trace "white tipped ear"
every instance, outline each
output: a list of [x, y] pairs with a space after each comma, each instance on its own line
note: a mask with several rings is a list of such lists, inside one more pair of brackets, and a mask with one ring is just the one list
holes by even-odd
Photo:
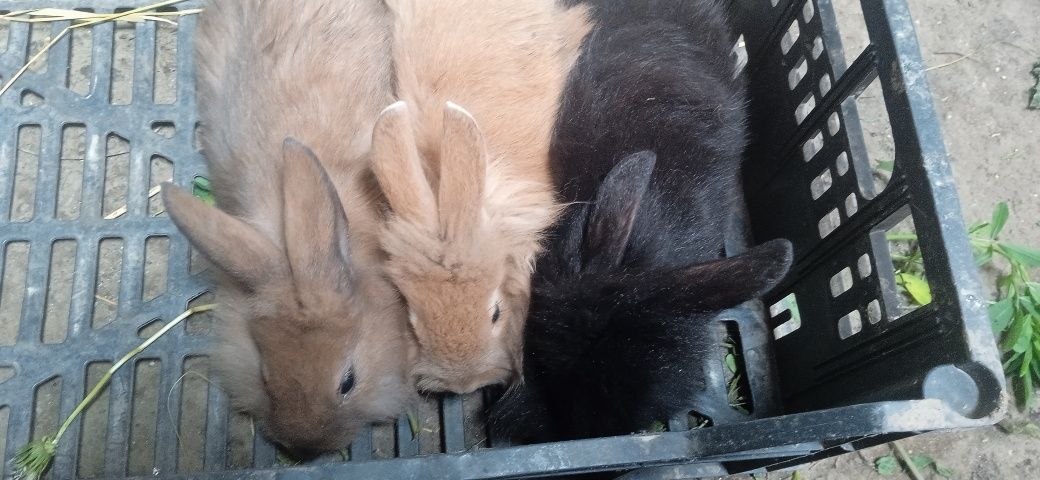
[[444, 109], [443, 132], [440, 154], [440, 165], [441, 171], [438, 195], [439, 215], [442, 234], [447, 238], [451, 239], [466, 235], [479, 225], [486, 179], [487, 163], [487, 153], [484, 137], [472, 115], [461, 107], [451, 102], [447, 102]]
[[314, 282], [333, 285], [340, 284], [350, 277], [350, 260], [348, 234], [348, 222], [335, 187], [316, 155], [306, 146], [291, 138], [286, 138], [283, 143], [283, 232], [286, 251], [294, 279], [299, 283]]
[[384, 109], [379, 116], [373, 130], [371, 153], [371, 162], [374, 175], [392, 209], [400, 218], [413, 223], [433, 222], [436, 209], [435, 197], [423, 171], [421, 158], [418, 151], [409, 108], [405, 102], [398, 101]]
[[284, 256], [276, 246], [255, 229], [241, 220], [203, 202], [168, 182], [162, 185], [162, 197], [169, 216], [193, 246], [218, 268], [227, 274], [244, 288], [252, 289], [276, 276], [284, 275]]

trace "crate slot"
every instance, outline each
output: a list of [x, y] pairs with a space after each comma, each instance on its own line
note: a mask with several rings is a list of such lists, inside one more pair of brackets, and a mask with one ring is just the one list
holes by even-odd
[[[42, 50], [50, 40], [53, 28], [58, 28], [58, 25], [52, 25], [48, 22], [32, 23], [30, 27], [28, 47], [25, 53], [22, 64], [28, 61]], [[34, 73], [46, 73], [49, 64], [48, 57], [53, 53], [53, 49], [44, 53], [34, 62], [30, 66], [28, 71]]]
[[104, 195], [102, 202], [102, 211], [105, 218], [110, 219], [118, 218], [126, 213], [127, 201], [127, 191], [130, 161], [131, 146], [127, 139], [111, 132], [107, 137], [105, 159]]
[[[215, 321], [213, 311], [206, 311], [197, 313], [184, 320], [185, 328], [185, 332], [190, 335], [208, 335], [216, 332], [213, 327]], [[212, 293], [206, 292], [189, 301], [188, 308], [214, 303], [214, 297]]]
[[132, 393], [132, 403], [131, 424], [129, 440], [129, 457], [128, 474], [133, 475], [154, 475], [153, 471], [156, 467], [155, 446], [157, 439], [158, 406], [160, 397], [164, 398], [165, 392], [159, 392], [161, 368], [160, 361], [153, 359], [144, 359], [136, 362]]
[[[114, 105], [129, 105], [133, 99], [135, 60], [134, 56], [136, 37], [134, 24], [127, 22], [116, 22], [113, 29], [113, 38], [111, 62], [109, 101]], [[116, 12], [124, 11], [127, 9], [117, 9]]]
[[174, 174], [174, 164], [168, 158], [158, 155], [153, 155], [150, 161], [150, 180], [148, 192], [148, 215], [152, 217], [165, 215], [165, 208], [162, 202], [162, 197], [158, 193], [162, 183], [172, 181]]
[[62, 420], [59, 416], [59, 409], [61, 402], [61, 395], [62, 377], [56, 375], [39, 384], [35, 390], [33, 402], [33, 412], [31, 420], [31, 437], [33, 441], [39, 440], [56, 432]]
[[818, 131], [802, 144], [802, 157], [803, 161], [808, 162], [812, 160], [823, 148], [824, 145], [823, 140], [823, 134]]
[[98, 262], [95, 284], [92, 327], [96, 329], [104, 327], [114, 319], [118, 309], [123, 253], [123, 240], [116, 238], [104, 238], [99, 242], [97, 258]]
[[834, 208], [821, 218], [818, 223], [818, 231], [821, 239], [826, 237], [838, 227], [841, 223], [841, 217], [838, 209]]
[[[81, 96], [85, 96], [90, 92], [92, 71], [93, 28], [78, 28], [72, 30], [69, 34], [71, 41], [69, 52], [65, 85], [71, 91]], [[79, 11], [90, 11], [93, 9], [75, 9]]]
[[776, 325], [773, 329], [773, 336], [776, 341], [796, 331], [801, 328], [801, 317], [795, 293], [790, 293], [769, 308], [769, 314], [772, 320], [772, 323]]
[[734, 74], [734, 78], [740, 75], [746, 68], [748, 61], [748, 53], [746, 47], [746, 43], [744, 35], [740, 34], [732, 50], [731, 55], [734, 59], [735, 69]]
[[[158, 23], [154, 25], [155, 31], [153, 89], [153, 101], [157, 104], [174, 104], [177, 100], [177, 64], [178, 26], [164, 23]], [[159, 11], [176, 11], [176, 8], [164, 8]]]
[[786, 55], [792, 48], [798, 39], [800, 34], [800, 30], [796, 19], [790, 25], [780, 41], [780, 46], [782, 54]]
[[824, 48], [823, 39], [818, 36], [813, 39], [811, 51], [811, 55], [814, 61], [815, 60], [819, 59], [823, 52]]
[[0, 346], [15, 345], [17, 339], [25, 296], [27, 268], [31, 248], [29, 242], [10, 242], [3, 248], [3, 271], [0, 280]]
[[86, 157], [86, 137], [85, 125], [81, 123], [65, 124], [62, 129], [60, 163], [57, 204], [55, 215], [58, 220], [75, 220], [80, 214], [81, 199], [83, 183], [83, 175], [84, 161]]
[[834, 49], [835, 45], [829, 45], [834, 51], [830, 52], [836, 68], [836, 74], [840, 75], [846, 65], [851, 65], [854, 61], [866, 48], [869, 43], [869, 38], [860, 0], [831, 0], [835, 19], [837, 24], [834, 30], [838, 35], [833, 40], [840, 45], [841, 49]]
[[15, 154], [16, 162], [13, 197], [9, 216], [10, 222], [27, 222], [34, 217], [37, 182], [40, 168], [40, 161], [42, 134], [42, 129], [40, 125], [23, 125], [18, 128], [17, 137], [17, 150]]
[[[109, 389], [105, 388], [100, 394], [86, 409], [83, 414], [80, 433], [77, 471], [78, 475], [85, 477], [98, 477], [104, 475], [105, 457], [105, 444], [102, 440], [107, 436], [110, 395]], [[112, 362], [90, 362], [85, 369], [85, 382], [83, 396], [93, 388], [111, 366]]]
[[838, 324], [838, 329], [839, 337], [844, 340], [861, 332], [863, 327], [862, 328], [861, 313], [857, 310], [853, 310], [839, 319]]
[[833, 183], [830, 167], [823, 170], [819, 175], [814, 178], [810, 185], [810, 191], [813, 199], [815, 200], [819, 199], [822, 195], [830, 189]]
[[254, 437], [257, 433], [252, 419], [246, 414], [230, 412], [226, 449], [228, 453], [226, 467], [230, 469], [243, 469], [253, 466], [254, 460], [253, 451]]
[[795, 67], [790, 70], [788, 76], [788, 86], [790, 90], [794, 90], [800, 83], [808, 71], [808, 61], [803, 57], [801, 57]]
[[171, 139], [176, 133], [176, 127], [174, 123], [170, 121], [157, 121], [151, 123], [151, 128], [154, 134], [166, 139]]
[[835, 298], [850, 290], [853, 285], [853, 277], [851, 269], [849, 267], [845, 267], [831, 277], [829, 284], [830, 284], [830, 288], [831, 296]]
[[185, 359], [183, 363], [183, 373], [173, 388], [180, 388], [181, 394], [179, 407], [164, 401], [162, 410], [173, 419], [179, 411], [179, 417], [176, 422], [177, 452], [177, 472], [184, 473], [202, 471], [204, 466], [204, 449], [205, 445], [209, 379], [208, 358], [200, 356], [193, 356]]
[[799, 104], [796, 108], [794, 114], [795, 120], [797, 124], [801, 124], [806, 119], [816, 106], [816, 99], [814, 93], [809, 93]]
[[918, 232], [909, 209], [904, 207], [879, 224], [882, 227], [871, 235], [875, 258], [879, 265], [887, 265], [880, 279], [885, 286], [884, 307], [888, 321], [895, 321], [931, 302], [931, 291], [922, 251], [916, 238]]
[[43, 335], [42, 342], [47, 343], [61, 343], [65, 341], [69, 328], [69, 317], [73, 286], [73, 280], [77, 251], [77, 242], [73, 240], [57, 240], [51, 246], [51, 255], [49, 269], [46, 305], [45, 309]]
[[882, 318], [882, 314], [880, 305], [879, 300], [875, 299], [870, 301], [867, 305], [867, 316], [870, 324], [875, 324], [879, 322]]

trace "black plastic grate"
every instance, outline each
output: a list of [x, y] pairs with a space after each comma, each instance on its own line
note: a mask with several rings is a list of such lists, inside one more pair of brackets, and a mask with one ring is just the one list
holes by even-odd
[[[211, 319], [203, 315], [176, 329], [116, 375], [109, 390], [65, 435], [50, 477], [303, 478], [315, 474], [356, 478], [497, 478], [595, 470], [635, 469], [627, 478], [712, 475], [788, 467], [931, 429], [990, 424], [1001, 415], [1003, 380], [913, 32], [904, 0], [863, 0], [863, 18], [872, 43], [846, 65], [832, 3], [848, 7], [853, 0], [729, 0], [735, 29], [742, 34], [733, 51], [752, 93], [751, 141], [746, 172], [748, 216], [743, 226], [754, 239], [789, 238], [795, 245], [796, 265], [782, 292], [767, 300], [767, 325], [757, 305], [725, 312], [721, 319], [739, 341], [753, 413], [748, 416], [717, 402], [726, 382], [722, 361], [709, 366], [719, 383], [700, 400], [715, 426], [690, 430], [689, 419], [675, 418], [664, 433], [518, 447], [489, 444], [479, 416], [488, 394], [427, 399], [419, 409], [420, 434], [414, 439], [407, 420], [371, 427], [347, 451], [296, 467], [285, 466], [244, 416], [230, 414], [225, 396], [208, 381], [204, 355]], [[0, 476], [11, 475], [9, 462], [18, 446], [54, 430], [108, 365], [190, 304], [208, 302], [205, 267], [162, 212], [154, 187], [166, 179], [187, 187], [206, 168], [197, 147], [192, 51], [196, 16], [186, 16], [173, 26], [152, 22], [97, 25], [62, 40], [0, 100], [0, 408]], [[910, 309], [895, 288], [888, 232], [912, 228], [919, 234], [933, 302]], [[0, 81], [13, 73], [63, 24], [0, 23]], [[17, 9], [86, 7], [102, 13], [133, 8], [145, 1], [32, 0], [18, 3]], [[878, 177], [878, 161], [891, 161], [891, 172]], [[972, 408], [953, 410], [947, 405], [964, 400]], [[175, 6], [180, 10], [199, 6], [192, 0]]]

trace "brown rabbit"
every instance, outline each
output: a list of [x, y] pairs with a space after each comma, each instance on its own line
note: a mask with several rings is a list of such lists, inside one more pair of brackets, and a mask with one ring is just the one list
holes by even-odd
[[346, 446], [362, 424], [396, 417], [414, 397], [414, 385], [408, 369], [415, 349], [398, 294], [383, 274], [377, 237], [379, 219], [373, 198], [379, 192], [373, 181], [364, 181], [372, 128], [380, 109], [391, 101], [390, 18], [381, 1], [291, 0], [226, 0], [210, 2], [200, 22], [197, 45], [200, 116], [205, 129], [202, 139], [219, 208], [209, 207], [180, 189], [165, 185], [164, 198], [169, 214], [193, 245], [217, 267], [217, 298], [222, 334], [211, 361], [236, 406], [253, 415], [269, 437], [301, 457]]
[[564, 9], [551, 0], [393, 0], [387, 2], [395, 17], [393, 52], [399, 102], [383, 110], [373, 134], [372, 168], [393, 213], [383, 231], [382, 245], [389, 256], [387, 271], [408, 302], [411, 323], [421, 349], [414, 373], [420, 389], [470, 392], [482, 386], [514, 380], [519, 370], [522, 328], [529, 298], [532, 265], [544, 229], [552, 223], [557, 211], [547, 163], [551, 129], [565, 78], [587, 28], [585, 8]]

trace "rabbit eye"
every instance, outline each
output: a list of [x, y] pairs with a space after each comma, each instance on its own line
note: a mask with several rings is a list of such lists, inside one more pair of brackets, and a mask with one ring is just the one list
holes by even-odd
[[351, 369], [344, 377], [339, 387], [339, 391], [340, 395], [345, 396], [354, 388], [355, 382], [353, 371]]
[[491, 318], [493, 323], [497, 322], [499, 320], [500, 314], [500, 309], [498, 304], [496, 303], [494, 307], [494, 311]]

